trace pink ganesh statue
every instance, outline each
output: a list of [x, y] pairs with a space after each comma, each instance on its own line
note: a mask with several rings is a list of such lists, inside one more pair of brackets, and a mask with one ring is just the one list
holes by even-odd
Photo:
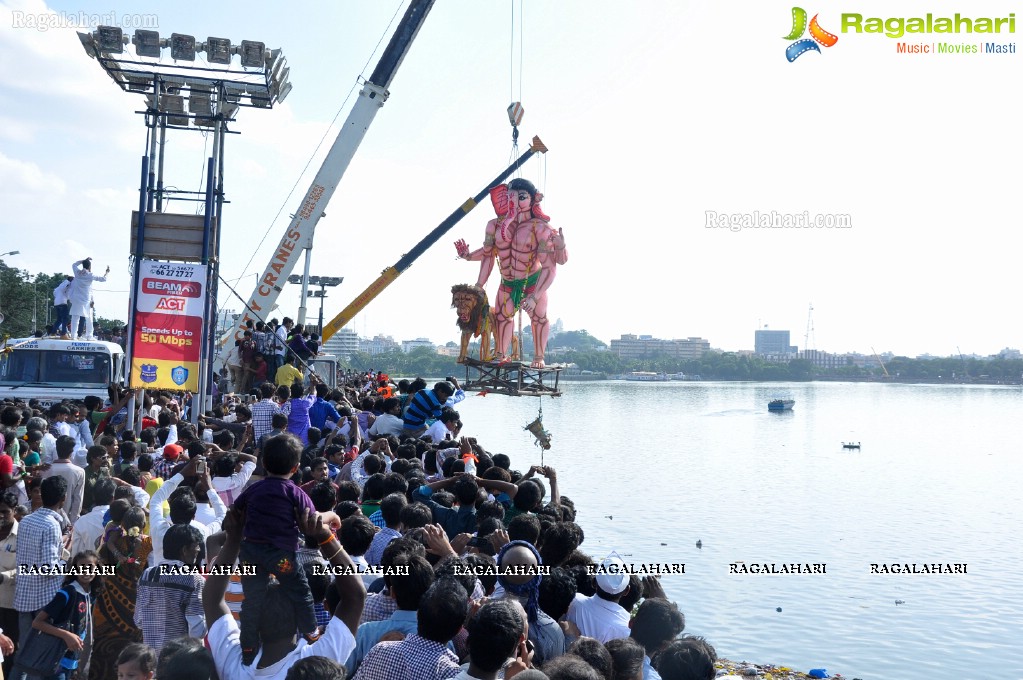
[[554, 231], [549, 225], [550, 218], [541, 211], [540, 202], [543, 197], [531, 182], [517, 178], [506, 185], [496, 186], [490, 193], [497, 217], [487, 223], [483, 247], [471, 252], [464, 239], [455, 243], [459, 258], [482, 262], [476, 287], [482, 288], [490, 277], [496, 255], [502, 278], [493, 309], [495, 332], [495, 361], [505, 361], [514, 331], [514, 315], [521, 308], [530, 317], [535, 351], [531, 367], [543, 369], [545, 348], [549, 334], [547, 290], [554, 281], [557, 266], [567, 263], [568, 256], [562, 230]]

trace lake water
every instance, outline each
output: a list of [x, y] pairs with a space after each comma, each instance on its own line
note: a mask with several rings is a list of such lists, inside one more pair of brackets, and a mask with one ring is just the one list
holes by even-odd
[[[1023, 494], [1021, 480], [1021, 388], [852, 383], [645, 383], [612, 381], [563, 383], [564, 397], [542, 400], [544, 425], [554, 439], [543, 461], [557, 468], [562, 493], [575, 500], [586, 536], [583, 550], [600, 558], [615, 549], [633, 563], [685, 563], [685, 575], [663, 577], [664, 588], [686, 615], [686, 632], [705, 636], [723, 658], [784, 665], [803, 671], [822, 667], [850, 678], [881, 679], [1023, 677], [1023, 553], [1019, 535]], [[515, 468], [540, 463], [540, 451], [523, 427], [537, 416], [538, 398], [470, 395], [459, 407], [467, 431], [491, 451], [511, 454]], [[826, 574], [729, 574], [729, 564], [738, 563], [826, 563]], [[871, 563], [966, 563], [967, 574], [871, 574]], [[766, 403], [778, 395], [794, 398], [793, 412], [767, 413]], [[861, 441], [860, 451], [842, 450], [843, 441]]]

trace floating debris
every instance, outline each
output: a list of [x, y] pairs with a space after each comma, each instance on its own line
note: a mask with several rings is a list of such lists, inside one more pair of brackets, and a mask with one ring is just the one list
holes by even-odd
[[702, 549], [702, 541], [697, 539], [696, 546], [698, 549]]
[[905, 601], [903, 600], [896, 600], [894, 605], [898, 605], [905, 604]]
[[777, 606], [776, 611], [779, 612], [779, 613], [783, 611], [782, 607], [778, 607]]
[[609, 515], [607, 516], [604, 517], [610, 520], [613, 520], [613, 516], [611, 515]]
[[668, 544], [663, 542], [659, 545], [663, 546], [667, 546]]
[[[841, 674], [827, 675], [826, 669], [814, 669], [807, 673], [794, 670], [788, 667], [765, 664], [756, 664], [749, 662], [735, 662], [723, 659], [719, 659], [714, 666], [718, 669], [716, 680], [745, 680], [749, 678], [756, 677], [762, 680], [804, 680], [824, 678], [830, 678], [834, 680], [847, 680]], [[824, 675], [814, 675], [814, 673], [824, 673]]]

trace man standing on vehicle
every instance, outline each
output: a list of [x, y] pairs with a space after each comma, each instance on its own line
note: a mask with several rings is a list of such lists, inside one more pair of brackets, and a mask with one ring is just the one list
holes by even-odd
[[79, 323], [81, 318], [85, 316], [85, 339], [92, 340], [94, 336], [93, 319], [91, 307], [92, 301], [92, 285], [94, 281], [105, 282], [111, 268], [107, 266], [104, 276], [98, 276], [92, 273], [92, 257], [73, 263], [74, 279], [69, 290], [71, 322], [71, 327], [69, 331], [71, 339], [75, 340], [79, 339]]
[[53, 334], [61, 337], [68, 336], [69, 330], [69, 318], [70, 302], [69, 293], [74, 277], [68, 275], [54, 290], [54, 303], [56, 314], [56, 323], [53, 329]]

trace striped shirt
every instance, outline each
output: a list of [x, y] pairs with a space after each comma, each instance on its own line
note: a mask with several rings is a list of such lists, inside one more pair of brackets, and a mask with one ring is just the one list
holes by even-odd
[[190, 636], [201, 638], [205, 633], [204, 615], [201, 596], [204, 583], [203, 577], [198, 574], [177, 574], [162, 573], [163, 568], [184, 567], [183, 562], [176, 560], [166, 560], [159, 565], [147, 568], [139, 579], [134, 619], [136, 626], [142, 631], [144, 644], [158, 651], [168, 641]]
[[[62, 526], [59, 513], [44, 507], [37, 510], [24, 518], [18, 526], [18, 542], [16, 550], [16, 563], [20, 566], [59, 566], [62, 549]], [[61, 587], [63, 577], [59, 572], [54, 575], [28, 574], [19, 574], [15, 582], [14, 608], [20, 612], [34, 612], [48, 605]]]
[[263, 436], [267, 434], [273, 429], [272, 422], [272, 416], [281, 412], [280, 408], [272, 399], [264, 399], [253, 404], [251, 408], [253, 429], [253, 437], [254, 441], [259, 442]]
[[444, 404], [434, 390], [423, 389], [417, 392], [412, 398], [403, 418], [405, 428], [414, 430], [424, 426], [427, 419], [440, 417]]

